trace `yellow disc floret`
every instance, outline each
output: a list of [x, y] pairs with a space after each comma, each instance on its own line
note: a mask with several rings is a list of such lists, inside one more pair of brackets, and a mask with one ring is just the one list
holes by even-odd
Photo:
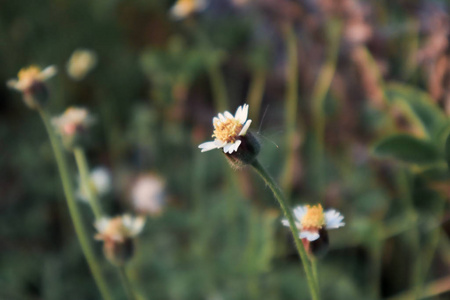
[[35, 80], [39, 78], [41, 71], [42, 70], [38, 67], [33, 65], [26, 68], [21, 69], [18, 74], [18, 77], [19, 81]]
[[307, 205], [307, 211], [305, 215], [303, 217], [301, 221], [301, 224], [304, 229], [321, 229], [325, 224], [325, 219], [322, 206], [319, 203], [318, 205], [312, 206]]
[[214, 133], [212, 136], [223, 142], [232, 143], [236, 140], [243, 126], [242, 125], [239, 121], [233, 118], [229, 118], [223, 122], [219, 120], [214, 123], [214, 129], [215, 127]]

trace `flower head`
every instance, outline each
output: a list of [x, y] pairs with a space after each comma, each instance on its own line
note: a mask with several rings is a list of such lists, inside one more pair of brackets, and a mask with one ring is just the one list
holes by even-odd
[[95, 222], [95, 226], [99, 233], [94, 237], [98, 240], [109, 241], [122, 242], [129, 238], [137, 236], [142, 230], [145, 224], [145, 217], [132, 217], [131, 215], [125, 214], [125, 215], [112, 218], [107, 218], [105, 217]]
[[[333, 209], [324, 212], [322, 206], [319, 204], [312, 206], [308, 205], [295, 207], [293, 211], [296, 222], [297, 227], [300, 232], [299, 238], [303, 239], [307, 239], [309, 241], [314, 241], [320, 238], [319, 230], [323, 229], [333, 229], [341, 227], [345, 225], [343, 221], [344, 217], [340, 213]], [[286, 219], [282, 219], [282, 225], [289, 227], [289, 223]]]
[[95, 226], [99, 233], [95, 237], [95, 239], [104, 241], [104, 252], [106, 257], [114, 264], [119, 265], [123, 265], [131, 259], [134, 253], [133, 238], [141, 232], [145, 223], [145, 219], [142, 217], [132, 217], [129, 215], [125, 215], [113, 218], [102, 218], [95, 222]]
[[214, 141], [202, 143], [199, 147], [202, 152], [209, 151], [209, 150], [223, 148], [224, 153], [232, 153], [237, 151], [242, 142], [241, 137], [245, 136], [252, 121], [247, 119], [249, 106], [246, 104], [242, 106], [239, 106], [234, 116], [227, 111], [218, 114], [218, 117], [213, 117], [214, 134], [211, 136], [216, 139]]
[[85, 134], [94, 121], [94, 119], [89, 113], [87, 109], [83, 108], [69, 107], [61, 116], [52, 118], [52, 122], [56, 130], [61, 136], [63, 138], [63, 142], [66, 147], [70, 149], [79, 144], [83, 143], [85, 139]]
[[135, 208], [139, 213], [154, 215], [160, 214], [164, 205], [165, 199], [165, 184], [164, 180], [157, 176], [152, 174], [146, 174], [138, 177], [133, 186], [131, 192], [132, 201]]
[[[327, 251], [329, 242], [327, 229], [333, 229], [341, 227], [345, 225], [343, 221], [344, 217], [340, 213], [333, 209], [324, 212], [321, 204], [313, 206], [306, 205], [304, 206], [299, 206], [294, 209], [294, 215], [296, 227], [300, 231], [299, 235], [307, 252], [311, 255], [320, 256], [324, 255]], [[283, 218], [282, 223], [283, 225], [289, 227], [289, 221]]]
[[[110, 191], [111, 187], [111, 175], [108, 169], [104, 167], [97, 167], [92, 170], [90, 174], [90, 184], [92, 189], [98, 196], [102, 196], [106, 194]], [[78, 191], [78, 195], [81, 200], [88, 201], [88, 196], [87, 188], [80, 183], [79, 189]]]
[[178, 0], [172, 7], [170, 11], [171, 16], [175, 19], [178, 20], [185, 18], [188, 16], [193, 14], [193, 13], [201, 11], [206, 8], [206, 0]]
[[21, 69], [18, 74], [18, 78], [7, 81], [7, 86], [11, 88], [19, 91], [23, 93], [25, 102], [30, 108], [35, 109], [41, 106], [45, 103], [48, 98], [48, 91], [46, 86], [44, 82], [48, 79], [52, 77], [56, 74], [57, 70], [55, 66], [50, 66], [42, 70], [38, 67], [33, 65], [26, 68]]
[[76, 49], [73, 53], [68, 62], [66, 66], [67, 72], [69, 76], [73, 79], [78, 81], [83, 79], [97, 64], [97, 56], [95, 52], [91, 50], [85, 49]]

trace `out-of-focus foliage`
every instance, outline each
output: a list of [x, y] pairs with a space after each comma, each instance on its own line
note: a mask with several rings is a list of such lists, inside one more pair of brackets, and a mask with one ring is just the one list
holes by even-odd
[[[87, 153], [91, 167], [106, 166], [112, 171], [113, 190], [102, 199], [103, 209], [111, 216], [133, 211], [131, 188], [140, 173], [152, 172], [165, 179], [167, 204], [160, 216], [150, 216], [137, 242], [137, 252], [128, 269], [132, 282], [143, 299], [309, 299], [305, 277], [288, 230], [280, 225], [281, 213], [269, 189], [248, 169], [232, 171], [220, 151], [201, 153], [197, 147], [212, 135], [212, 120], [223, 102], [232, 114], [239, 105], [250, 101], [250, 114], [255, 121], [250, 128], [263, 143], [259, 161], [287, 188], [290, 205], [319, 203], [339, 210], [345, 217], [346, 227], [330, 232], [330, 253], [317, 262], [322, 299], [382, 299], [392, 297], [443, 299], [449, 298], [450, 258], [449, 215], [450, 177], [448, 172], [450, 92], [449, 4], [445, 1], [209, 0], [206, 9], [180, 21], [173, 20], [168, 13], [174, 1], [138, 0], [112, 1], [25, 0], [0, 2], [0, 83], [4, 83], [26, 65], [57, 65], [60, 74], [48, 81], [51, 94], [48, 110], [58, 116], [70, 105], [88, 108], [96, 119]], [[0, 299], [99, 299], [99, 294], [80, 249], [68, 212], [51, 148], [38, 115], [25, 107], [19, 94], [0, 84]], [[65, 72], [65, 65], [75, 49], [90, 49], [97, 54], [97, 66], [80, 81], [73, 81]], [[126, 297], [115, 269], [103, 258], [102, 265], [116, 300]], [[289, 90], [298, 97], [294, 126], [287, 128]], [[86, 225], [93, 224], [93, 216], [87, 204], [80, 202]], [[78, 175], [73, 157], [68, 153], [73, 182], [76, 186]], [[102, 258], [101, 244], [93, 241], [98, 256]], [[317, 102], [320, 108], [319, 123], [313, 111]], [[289, 32], [293, 33], [294, 42], [289, 50]], [[331, 45], [337, 35], [336, 53]], [[87, 225], [93, 238], [95, 227]]]

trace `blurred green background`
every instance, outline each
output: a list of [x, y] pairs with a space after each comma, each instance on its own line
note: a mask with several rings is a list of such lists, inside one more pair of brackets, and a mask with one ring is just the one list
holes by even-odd
[[[450, 130], [450, 22], [448, 1], [268, 0], [210, 0], [204, 10], [177, 21], [169, 14], [174, 1], [138, 0], [80, 0], [0, 1], [0, 83], [15, 77], [20, 69], [33, 63], [43, 67], [54, 64], [60, 69], [58, 75], [48, 81], [51, 94], [47, 109], [57, 116], [70, 106], [87, 107], [97, 119], [87, 153], [91, 167], [106, 166], [112, 172], [113, 189], [101, 202], [110, 216], [135, 211], [129, 194], [136, 175], [151, 172], [165, 180], [165, 206], [160, 216], [149, 215], [144, 231], [137, 239], [137, 253], [127, 270], [142, 299], [309, 299], [306, 280], [289, 231], [280, 224], [281, 213], [269, 189], [250, 169], [232, 170], [219, 150], [200, 154], [198, 144], [211, 139], [213, 116], [226, 109], [234, 113], [239, 104], [250, 103], [251, 129], [263, 144], [259, 160], [281, 184], [292, 206], [317, 203], [339, 210], [345, 217], [346, 227], [330, 232], [330, 252], [317, 262], [322, 299], [450, 299], [450, 189], [445, 142]], [[77, 241], [68, 212], [50, 144], [38, 114], [24, 106], [19, 94], [0, 84], [0, 299], [101, 299]], [[75, 81], [66, 74], [66, 64], [74, 50], [81, 47], [95, 51], [99, 64], [80, 81]], [[115, 269], [104, 259], [101, 263], [116, 299], [126, 299]], [[93, 217], [86, 203], [79, 202], [87, 226], [94, 236]], [[75, 185], [78, 177], [73, 157], [68, 155]], [[102, 258], [101, 242], [94, 242], [97, 255]]]

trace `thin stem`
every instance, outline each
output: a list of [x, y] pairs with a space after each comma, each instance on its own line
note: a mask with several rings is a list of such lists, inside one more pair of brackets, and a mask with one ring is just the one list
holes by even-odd
[[287, 80], [285, 108], [286, 128], [286, 156], [287, 158], [285, 163], [281, 182], [288, 196], [291, 194], [292, 184], [292, 179], [294, 171], [294, 166], [296, 147], [298, 139], [296, 137], [297, 116], [298, 96], [298, 51], [296, 35], [291, 23], [284, 28], [284, 35], [287, 51], [286, 56], [287, 54], [286, 74]]
[[315, 258], [311, 258], [313, 259], [310, 259], [311, 263], [313, 276], [315, 281], [318, 286], [319, 286], [318, 274], [317, 265], [317, 260]]
[[43, 109], [38, 109], [39, 113], [43, 121], [50, 139], [50, 140], [58, 167], [61, 179], [71, 218], [83, 252], [95, 281], [102, 295], [103, 299], [112, 299], [111, 295], [104, 278], [90, 242], [87, 232], [81, 218], [81, 215], [75, 200], [74, 193], [69, 174], [67, 164], [61, 145], [57, 139], [49, 120], [47, 114]]
[[118, 266], [118, 268], [120, 276], [122, 283], [124, 286], [126, 291], [127, 297], [130, 300], [135, 300], [136, 298], [135, 294], [134, 293], [133, 288], [130, 282], [126, 273], [125, 266]]
[[316, 191], [319, 195], [319, 199], [321, 200], [325, 182], [324, 173], [324, 153], [325, 125], [326, 125], [324, 105], [326, 97], [331, 85], [336, 69], [337, 56], [338, 56], [341, 27], [339, 21], [331, 21], [327, 27], [329, 38], [329, 45], [324, 65], [320, 69], [311, 97], [312, 105], [312, 113], [314, 124], [314, 149], [312, 153], [312, 161], [315, 165], [312, 169], [315, 173]]
[[218, 64], [214, 63], [208, 68], [212, 88], [214, 96], [213, 96], [215, 108], [219, 111], [223, 111], [227, 110], [227, 92], [226, 87], [225, 80]]
[[296, 246], [298, 252], [304, 268], [306, 274], [307, 280], [311, 295], [312, 299], [315, 300], [319, 299], [318, 286], [314, 279], [311, 266], [309, 261], [307, 255], [306, 251], [302, 243], [299, 238], [299, 233], [294, 220], [291, 210], [287, 209], [285, 202], [284, 197], [279, 187], [265, 169], [259, 162], [260, 161], [256, 160], [251, 164], [255, 170], [262, 178], [270, 188], [272, 191], [289, 223], [290, 227]]
[[100, 219], [102, 216], [102, 212], [97, 195], [96, 191], [93, 190], [93, 185], [91, 181], [88, 164], [84, 150], [80, 147], [76, 147], [73, 151], [81, 179], [81, 183], [82, 187], [87, 194], [88, 200], [96, 219]]
[[250, 117], [256, 125], [258, 124], [261, 108], [261, 104], [264, 92], [267, 73], [266, 69], [261, 67], [256, 67], [253, 72], [252, 81], [251, 81], [247, 97], [249, 104], [251, 108]]

